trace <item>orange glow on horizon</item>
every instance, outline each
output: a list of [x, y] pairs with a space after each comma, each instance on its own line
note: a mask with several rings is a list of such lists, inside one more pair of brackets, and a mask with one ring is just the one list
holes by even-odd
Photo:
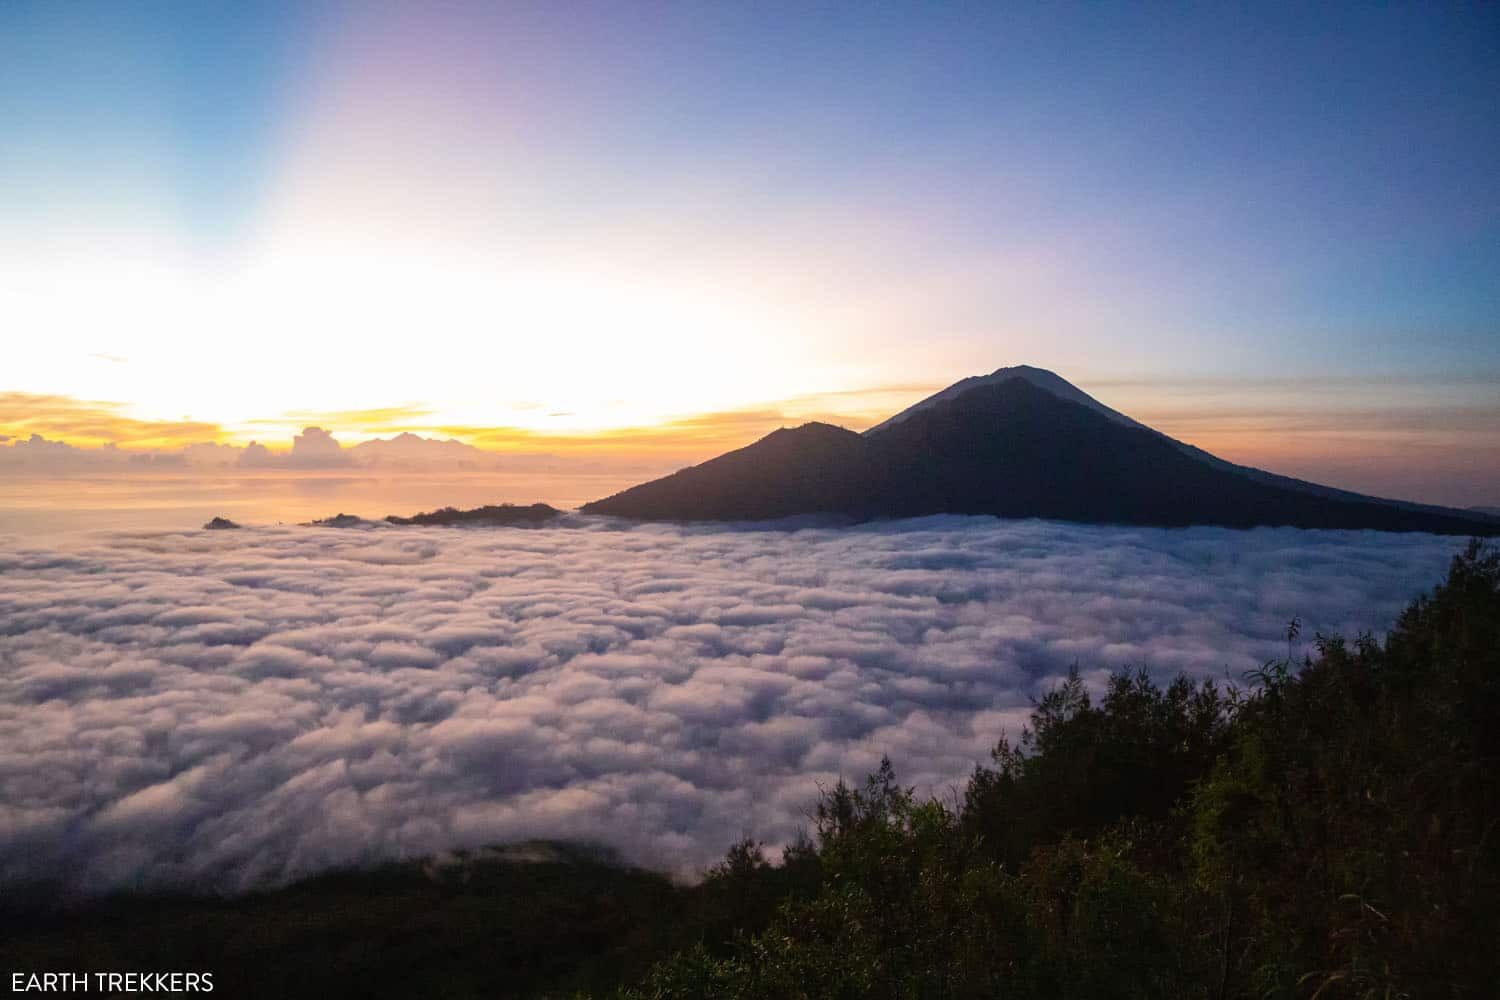
[[[16, 452], [10, 470], [57, 471], [59, 462], [77, 462], [56, 453], [64, 445], [79, 449], [75, 458], [95, 470], [127, 456], [160, 456], [198, 468], [246, 468], [240, 448], [257, 441], [279, 462], [306, 427], [322, 427], [344, 449], [408, 432], [430, 440], [454, 440], [505, 462], [494, 470], [546, 469], [618, 477], [620, 487], [744, 447], [778, 428], [818, 420], [862, 431], [938, 389], [939, 385], [903, 384], [790, 398], [750, 407], [687, 414], [649, 423], [623, 423], [617, 426], [577, 426], [538, 407], [536, 425], [466, 423], [421, 402], [347, 410], [298, 409], [232, 426], [209, 420], [152, 420], [133, 415], [125, 404], [50, 394], [0, 392], [0, 458]], [[1500, 412], [1470, 386], [1445, 387], [1441, 397], [1414, 391], [1405, 407], [1373, 407], [1368, 386], [1308, 393], [1299, 386], [1184, 386], [1115, 384], [1099, 390], [1105, 402], [1164, 433], [1233, 462], [1334, 486], [1383, 496], [1463, 503], [1486, 498], [1492, 469], [1500, 466]], [[1453, 496], [1429, 496], [1433, 481], [1454, 483]], [[34, 434], [49, 443], [32, 458], [22, 452]], [[438, 463], [458, 472], [463, 454]], [[296, 467], [297, 475], [312, 475], [314, 466]]]
[[549, 454], [559, 456], [700, 460], [749, 443], [779, 427], [819, 420], [862, 430], [940, 386], [909, 385], [830, 393], [796, 398], [749, 409], [688, 414], [654, 423], [549, 430], [536, 427], [450, 423], [436, 418], [436, 410], [422, 404], [409, 404], [354, 410], [293, 410], [274, 418], [256, 418], [237, 428], [199, 420], [164, 421], [131, 417], [124, 403], [15, 392], [0, 393], [0, 444], [33, 436], [81, 448], [113, 447], [126, 452], [169, 452], [200, 444], [243, 446], [255, 441], [278, 453], [288, 449], [293, 436], [310, 425], [330, 431], [344, 447], [409, 432], [426, 438], [452, 439], [495, 454]]
[[0, 395], [0, 435], [22, 440], [33, 435], [79, 447], [117, 446], [127, 450], [173, 450], [197, 443], [226, 441], [226, 435], [218, 423], [191, 420], [175, 421], [143, 420], [124, 415], [125, 403], [79, 400], [66, 396], [3, 391]]

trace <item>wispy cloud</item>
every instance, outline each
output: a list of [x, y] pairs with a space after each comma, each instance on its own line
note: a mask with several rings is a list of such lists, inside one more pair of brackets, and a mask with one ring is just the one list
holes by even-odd
[[702, 461], [726, 450], [746, 445], [779, 427], [818, 419], [837, 421], [842, 415], [831, 413], [792, 413], [789, 408], [768, 407], [677, 417], [652, 426], [608, 428], [582, 433], [549, 432], [530, 428], [444, 425], [433, 428], [436, 433], [451, 436], [483, 448], [498, 451], [543, 452], [560, 455], [614, 456], [641, 459], [676, 459], [685, 463]]
[[1500, 495], [1500, 373], [1482, 370], [1444, 375], [1393, 374], [1379, 377], [1291, 374], [1283, 378], [1153, 378], [1083, 382], [1083, 387], [1117, 408], [1159, 430], [1232, 461], [1366, 493], [1461, 506], [1493, 503]]
[[174, 421], [142, 420], [125, 415], [126, 405], [116, 402], [81, 400], [69, 396], [13, 392], [0, 392], [0, 429], [13, 437], [28, 437], [35, 434], [74, 445], [95, 447], [110, 444], [140, 448], [177, 448], [197, 442], [219, 440], [224, 434], [219, 424], [192, 420]]
[[407, 432], [416, 433], [431, 429], [432, 408], [419, 402], [382, 407], [348, 410], [327, 410], [305, 409], [289, 411], [276, 418], [255, 419], [248, 422], [248, 426], [264, 426], [297, 429], [311, 425], [334, 428], [356, 437]]

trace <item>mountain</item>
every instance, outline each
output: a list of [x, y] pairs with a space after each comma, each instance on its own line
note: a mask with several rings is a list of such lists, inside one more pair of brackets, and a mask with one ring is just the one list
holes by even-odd
[[989, 375], [968, 377], [919, 402], [864, 432], [868, 436], [877, 434], [903, 421], [913, 414], [950, 400], [971, 389], [1000, 383], [1013, 379], [1021, 379], [1061, 399], [1077, 403], [1090, 409], [1121, 425], [1143, 429], [1149, 428], [1101, 403], [1049, 370], [1023, 365], [999, 368]]
[[1103, 405], [1050, 371], [1022, 366], [963, 380], [861, 434], [818, 422], [777, 431], [749, 446], [585, 506], [584, 512], [650, 520], [754, 520], [823, 513], [861, 519], [955, 513], [1171, 526], [1206, 524], [1240, 527], [1263, 525], [1477, 534], [1500, 533], [1500, 522], [1475, 513], [1368, 497], [1235, 465], [1153, 430]]
[[498, 459], [494, 454], [453, 439], [442, 440], [424, 437], [408, 432], [403, 432], [391, 438], [370, 440], [346, 449], [356, 464], [368, 467], [420, 468], [427, 467], [485, 468], [498, 464]]
[[858, 486], [869, 474], [865, 459], [869, 447], [858, 433], [824, 423], [809, 423], [794, 429], [779, 429], [751, 445], [582, 507], [582, 511], [651, 520], [754, 520], [814, 513], [849, 514], [860, 500]]

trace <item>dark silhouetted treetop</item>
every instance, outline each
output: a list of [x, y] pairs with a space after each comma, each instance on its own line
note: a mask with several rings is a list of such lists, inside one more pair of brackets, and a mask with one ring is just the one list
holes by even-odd
[[492, 505], [466, 510], [447, 507], [406, 517], [389, 515], [384, 519], [391, 524], [404, 525], [483, 525], [524, 526], [542, 524], [560, 515], [560, 511], [544, 503], [535, 503], [527, 506], [508, 504]]

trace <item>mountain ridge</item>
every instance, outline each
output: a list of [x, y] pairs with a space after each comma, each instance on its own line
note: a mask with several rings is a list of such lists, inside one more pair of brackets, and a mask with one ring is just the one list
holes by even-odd
[[[1299, 479], [1229, 461], [1189, 443], [1181, 441], [1125, 415], [1103, 403], [1050, 370], [1023, 364], [999, 368], [989, 375], [967, 377], [926, 398], [863, 432], [867, 436], [888, 429], [914, 413], [973, 388], [1002, 381], [1009, 377], [1019, 377], [1063, 399], [1079, 403], [1123, 425], [1143, 429], [1161, 437], [1186, 454], [1224, 469], [1253, 477], [1265, 483], [1285, 488], [1296, 489], [1324, 496], [1359, 501], [1375, 500], [1416, 510], [1447, 513], [1452, 510], [1441, 506], [1393, 498], [1377, 497]], [[1471, 512], [1485, 513], [1485, 508], [1467, 508]]]
[[1176, 526], [1211, 524], [1242, 528], [1261, 524], [1491, 535], [1500, 530], [1500, 521], [1476, 513], [1361, 495], [1234, 464], [1174, 439], [1109, 408], [1049, 371], [1016, 365], [960, 381], [860, 434], [820, 422], [780, 429], [747, 446], [584, 506], [583, 511], [636, 519], [698, 521], [761, 520], [811, 514], [835, 514], [860, 520], [951, 513], [1053, 518], [1088, 522]]

